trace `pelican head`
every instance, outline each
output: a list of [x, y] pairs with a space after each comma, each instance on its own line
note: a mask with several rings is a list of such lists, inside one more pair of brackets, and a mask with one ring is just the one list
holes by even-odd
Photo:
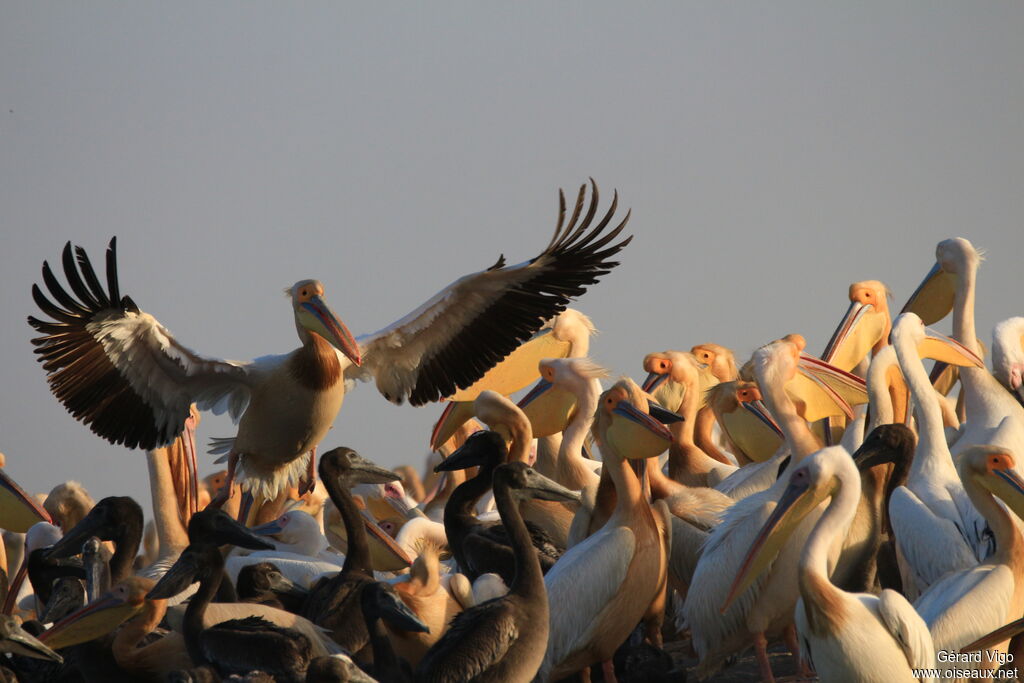
[[646, 355], [643, 362], [643, 368], [648, 374], [642, 386], [643, 391], [650, 393], [660, 405], [672, 410], [678, 410], [681, 404], [688, 386], [696, 387], [699, 380], [699, 368], [701, 364], [692, 353], [670, 350], [668, 351], [651, 353]]
[[64, 536], [46, 552], [46, 558], [60, 558], [69, 557], [79, 554], [85, 541], [94, 535], [104, 541], [113, 541], [127, 519], [142, 519], [143, 515], [141, 507], [132, 498], [125, 496], [103, 498], [73, 528], [66, 530]]
[[208, 508], [194, 514], [191, 518], [188, 525], [188, 536], [191, 544], [207, 543], [219, 546], [229, 544], [253, 550], [274, 550], [274, 545], [256, 535], [248, 528], [236, 521], [229, 515], [219, 508]]
[[505, 439], [495, 431], [483, 430], [470, 435], [462, 446], [442, 461], [434, 468], [434, 472], [453, 471], [486, 465], [493, 460], [499, 463], [504, 462], [507, 457], [507, 449]]
[[[1024, 518], [1024, 479], [1015, 470], [1015, 461], [1013, 455], [1005, 447], [990, 445], [978, 445], [967, 448], [958, 455], [958, 469], [962, 479], [971, 478], [1000, 499], [1019, 517]], [[973, 492], [968, 488], [969, 495]]]
[[828, 363], [847, 371], [851, 370], [872, 350], [877, 351], [886, 344], [891, 325], [888, 303], [888, 289], [881, 281], [869, 280], [851, 284], [849, 291], [849, 308], [833, 334], [821, 358]]
[[547, 436], [563, 431], [575, 413], [577, 405], [577, 396], [585, 396], [596, 397], [601, 391], [599, 379], [608, 376], [608, 371], [588, 358], [544, 359], [537, 364], [540, 378], [534, 386], [517, 404], [529, 420], [535, 438]]
[[666, 410], [650, 400], [650, 395], [645, 392], [629, 378], [623, 378], [601, 395], [593, 429], [594, 435], [598, 443], [607, 444], [623, 457], [633, 460], [642, 460], [659, 455], [667, 449], [673, 439], [671, 433], [664, 425], [664, 421], [676, 422], [682, 419], [679, 415]]
[[860, 480], [852, 459], [844, 448], [837, 446], [817, 451], [791, 470], [786, 488], [779, 499], [775, 508], [760, 530], [739, 570], [721, 610], [725, 612], [737, 597], [747, 590], [762, 572], [767, 569], [802, 520], [824, 500], [833, 496], [839, 489], [844, 478], [851, 477], [853, 482]]
[[60, 663], [64, 662], [62, 657], [51, 648], [24, 630], [18, 620], [12, 616], [0, 613], [0, 652], [8, 652], [33, 658], [54, 661]]
[[306, 341], [310, 333], [317, 334], [343, 353], [352, 363], [358, 366], [362, 363], [359, 347], [352, 334], [328, 306], [323, 297], [324, 291], [323, 285], [318, 280], [303, 280], [294, 284], [287, 292], [291, 298], [295, 315], [296, 327], [300, 338]]
[[495, 470], [493, 477], [493, 485], [496, 491], [503, 486], [512, 490], [514, 496], [520, 498], [532, 498], [557, 502], [579, 502], [581, 494], [570, 490], [544, 476], [525, 463], [515, 462], [501, 465]]
[[931, 325], [945, 317], [953, 309], [956, 284], [956, 278], [961, 274], [974, 272], [983, 256], [967, 239], [958, 237], [940, 241], [936, 247], [936, 262], [924, 279], [905, 304], [901, 312], [913, 312], [920, 316], [926, 325]]
[[324, 454], [321, 458], [319, 466], [319, 472], [321, 479], [328, 480], [342, 479], [346, 488], [362, 484], [383, 484], [401, 479], [396, 473], [379, 466], [360, 455], [352, 449], [347, 447], [338, 447]]
[[730, 349], [713, 343], [704, 343], [692, 347], [690, 351], [699, 362], [708, 365], [716, 378], [722, 382], [734, 380], [738, 375], [734, 354]]
[[141, 613], [144, 607], [147, 593], [154, 585], [154, 580], [138, 576], [131, 576], [120, 582], [103, 595], [60, 620], [39, 636], [50, 648], [59, 649], [90, 641], [111, 632], [124, 622]]
[[576, 357], [586, 356], [589, 351], [589, 340], [591, 336], [597, 334], [597, 329], [589, 317], [575, 309], [567, 308], [555, 318], [552, 327], [552, 334], [556, 339], [570, 344], [569, 355]]

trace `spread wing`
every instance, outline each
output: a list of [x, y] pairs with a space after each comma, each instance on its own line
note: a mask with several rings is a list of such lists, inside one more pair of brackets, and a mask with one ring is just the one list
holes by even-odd
[[358, 339], [363, 354], [363, 367], [350, 367], [345, 373], [367, 381], [372, 375], [380, 392], [389, 400], [399, 404], [407, 398], [414, 406], [437, 400], [468, 386], [534, 334], [546, 320], [565, 309], [570, 302], [618, 264], [610, 259], [631, 241], [631, 236], [615, 242], [629, 219], [629, 214], [613, 229], [606, 231], [617, 208], [617, 193], [604, 217], [593, 225], [598, 203], [598, 189], [592, 179], [590, 203], [582, 216], [586, 186], [581, 186], [574, 211], [567, 222], [565, 196], [560, 192], [560, 214], [554, 237], [539, 256], [515, 266], [505, 266], [503, 256], [491, 268], [460, 278], [399, 321], [375, 333]]
[[42, 320], [29, 316], [28, 323], [43, 335], [32, 340], [39, 359], [47, 373], [51, 391], [72, 415], [90, 427], [98, 435], [115, 444], [150, 449], [171, 443], [181, 432], [192, 401], [204, 409], [228, 410], [236, 419], [247, 405], [253, 364], [204, 358], [179, 343], [155, 318], [139, 309], [129, 296], [120, 296], [117, 272], [115, 237], [106, 251], [107, 288], [101, 284], [84, 249], [66, 244], [61, 258], [71, 294], [58, 281], [46, 261], [42, 268], [43, 281], [56, 304], [34, 283], [32, 293], [37, 306], [53, 320]]

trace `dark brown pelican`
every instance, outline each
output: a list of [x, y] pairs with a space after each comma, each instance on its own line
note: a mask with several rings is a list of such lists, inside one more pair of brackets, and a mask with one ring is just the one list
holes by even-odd
[[516, 572], [508, 594], [473, 607], [456, 616], [447, 632], [427, 653], [417, 669], [416, 680], [433, 682], [476, 681], [529, 681], [536, 674], [544, 657], [548, 636], [548, 603], [539, 561], [528, 531], [518, 507], [522, 499], [533, 498], [555, 501], [578, 501], [579, 495], [541, 475], [524, 463], [515, 462], [498, 466], [492, 479], [496, 504], [511, 541], [515, 556]]
[[[486, 573], [497, 573], [507, 585], [512, 582], [515, 572], [514, 552], [504, 526], [498, 523], [479, 522], [473, 511], [476, 504], [491, 487], [491, 480], [496, 467], [506, 461], [507, 453], [504, 438], [497, 433], [489, 430], [475, 433], [468, 438], [463, 446], [435, 467], [435, 471], [440, 472], [479, 467], [477, 475], [463, 483], [452, 492], [445, 507], [444, 522], [448, 543], [462, 573], [472, 580]], [[563, 552], [541, 528], [526, 522], [544, 574], [551, 568]]]

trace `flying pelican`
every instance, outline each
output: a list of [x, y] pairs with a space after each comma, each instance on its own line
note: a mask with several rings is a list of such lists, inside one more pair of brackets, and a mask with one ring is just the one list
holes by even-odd
[[228, 411], [240, 424], [235, 438], [219, 445], [228, 453], [228, 494], [237, 468], [246, 476], [245, 486], [258, 498], [269, 499], [303, 479], [307, 488], [316, 479], [313, 458], [308, 456], [330, 429], [345, 395], [345, 378], [375, 379], [378, 390], [391, 402], [419, 405], [447, 396], [474, 383], [490, 368], [531, 336], [542, 324], [617, 264], [611, 260], [632, 238], [615, 242], [629, 218], [605, 233], [617, 206], [617, 194], [606, 214], [593, 226], [599, 195], [591, 181], [591, 202], [583, 214], [585, 187], [581, 187], [572, 216], [566, 221], [563, 194], [554, 238], [538, 257], [507, 268], [503, 257], [486, 270], [460, 278], [412, 312], [379, 332], [356, 339], [326, 304], [323, 285], [317, 280], [300, 280], [288, 290], [302, 347], [288, 354], [263, 357], [247, 363], [206, 358], [189, 350], [152, 316], [140, 310], [130, 297], [121, 295], [117, 274], [116, 240], [111, 240], [106, 259], [107, 288], [103, 287], [84, 249], [66, 244], [61, 262], [73, 295], [63, 288], [45, 261], [42, 278], [56, 304], [33, 284], [33, 300], [52, 321], [29, 317], [29, 324], [43, 335], [33, 340], [53, 393], [74, 416], [110, 442], [148, 449], [171, 442], [182, 430], [191, 403], [215, 412]]
[[800, 597], [796, 604], [795, 619], [802, 653], [823, 681], [857, 681], [865, 683], [912, 682], [921, 680], [912, 673], [912, 669], [932, 666], [935, 653], [928, 627], [907, 600], [894, 590], [885, 590], [878, 596], [866, 593], [849, 593], [839, 589], [830, 581], [832, 552], [853, 522], [861, 492], [858, 471], [843, 447], [830, 447], [817, 452], [790, 470], [786, 487], [769, 517], [761, 528], [740, 568], [722, 611], [765, 570], [802, 521], [826, 499], [830, 502], [815, 524], [803, 547], [797, 568]]
[[[983, 445], [966, 448], [959, 459], [958, 468], [966, 492], [974, 506], [984, 515], [996, 538], [996, 551], [983, 562], [975, 566], [943, 576], [914, 602], [915, 608], [928, 625], [937, 650], [956, 651], [978, 638], [1001, 626], [1024, 611], [1024, 543], [1017, 529], [1015, 517], [997, 501], [996, 496], [1009, 507], [1018, 519], [1024, 516], [1024, 481], [1014, 469], [1014, 457], [1002, 447]], [[998, 657], [981, 657], [981, 663], [973, 663], [970, 668], [982, 668], [996, 665]], [[1006, 653], [1008, 640], [990, 645], [990, 652]]]
[[890, 502], [890, 514], [900, 557], [905, 593], [913, 599], [945, 574], [973, 566], [991, 552], [991, 539], [983, 517], [971, 504], [960, 482], [946, 442], [938, 398], [919, 359], [923, 355], [959, 366], [982, 366], [981, 359], [955, 341], [927, 331], [920, 319], [914, 313], [906, 313], [897, 318], [892, 332], [893, 346], [914, 399], [918, 419], [919, 441], [906, 484], [893, 492]]

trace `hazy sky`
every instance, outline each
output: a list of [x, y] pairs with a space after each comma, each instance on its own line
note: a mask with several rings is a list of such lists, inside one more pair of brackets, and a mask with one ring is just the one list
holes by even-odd
[[[512, 263], [532, 257], [547, 244], [556, 216], [558, 187], [571, 190], [593, 175], [607, 200], [617, 187], [636, 239], [621, 255], [622, 265], [577, 303], [603, 331], [591, 346], [596, 361], [639, 378], [644, 353], [711, 341], [730, 346], [744, 359], [758, 344], [799, 331], [818, 354], [846, 308], [848, 284], [860, 279], [883, 279], [900, 305], [932, 264], [937, 240], [961, 234], [989, 252], [979, 276], [978, 325], [986, 343], [996, 321], [1023, 313], [1021, 266], [1024, 238], [1024, 5], [1018, 2], [520, 3], [14, 2], [0, 2], [0, 268], [4, 324], [0, 329], [0, 448], [8, 457], [7, 471], [30, 491], [46, 491], [66, 478], [80, 479], [96, 497], [130, 493], [149, 507], [143, 453], [110, 446], [73, 420], [50, 394], [29, 342], [30, 286], [69, 238], [98, 257], [112, 234], [119, 237], [121, 288], [188, 346], [207, 355], [241, 359], [290, 350], [297, 345], [289, 304], [280, 291], [300, 278], [320, 278], [333, 308], [356, 334], [373, 331], [400, 317], [459, 275], [489, 266], [502, 251]], [[324, 447], [347, 445], [386, 465], [421, 462], [438, 407], [394, 408], [367, 384], [348, 397]], [[199, 438], [233, 434], [228, 420], [205, 419]]]

